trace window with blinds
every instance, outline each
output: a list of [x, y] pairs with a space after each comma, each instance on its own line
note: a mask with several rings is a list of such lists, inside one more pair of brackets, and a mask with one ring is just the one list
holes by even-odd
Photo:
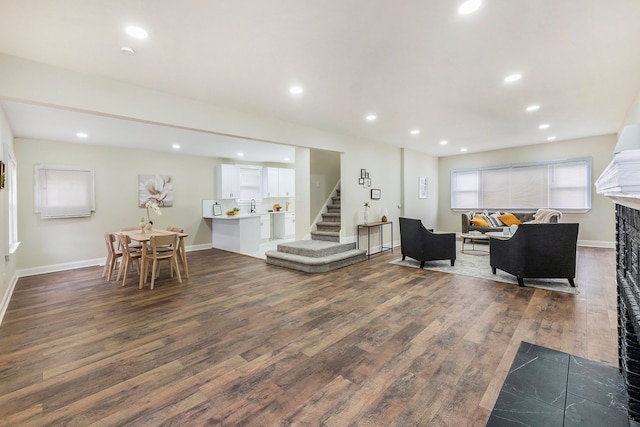
[[566, 211], [585, 211], [591, 209], [591, 176], [592, 162], [590, 157], [560, 161], [507, 165], [483, 168], [456, 170], [451, 171], [451, 209], [524, 210], [535, 210], [539, 208], [548, 208]]
[[70, 166], [46, 165], [35, 165], [35, 212], [40, 213], [42, 218], [89, 217], [95, 209], [94, 186], [94, 169]]

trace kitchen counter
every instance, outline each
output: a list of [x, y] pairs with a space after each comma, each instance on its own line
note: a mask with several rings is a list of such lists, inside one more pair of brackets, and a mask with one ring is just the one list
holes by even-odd
[[257, 213], [254, 214], [241, 214], [230, 216], [224, 214], [220, 216], [213, 216], [210, 218], [217, 220], [232, 220], [247, 219], [259, 217], [261, 215]]

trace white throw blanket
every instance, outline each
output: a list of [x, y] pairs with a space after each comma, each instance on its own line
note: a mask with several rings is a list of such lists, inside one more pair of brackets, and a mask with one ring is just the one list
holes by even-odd
[[555, 216], [559, 219], [562, 217], [562, 213], [560, 211], [549, 209], [539, 209], [534, 215], [534, 220], [530, 223], [550, 223], [552, 218]]

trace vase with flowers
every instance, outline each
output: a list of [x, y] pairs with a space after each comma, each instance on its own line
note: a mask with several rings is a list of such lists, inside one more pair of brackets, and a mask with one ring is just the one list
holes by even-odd
[[151, 232], [153, 227], [153, 221], [150, 220], [150, 209], [152, 209], [158, 216], [163, 215], [159, 207], [159, 204], [153, 200], [146, 201], [145, 207], [147, 212], [147, 218], [141, 217], [139, 225], [142, 233]]
[[369, 202], [365, 202], [364, 205], [364, 224], [368, 224], [369, 220], [369, 206], [370, 208]]

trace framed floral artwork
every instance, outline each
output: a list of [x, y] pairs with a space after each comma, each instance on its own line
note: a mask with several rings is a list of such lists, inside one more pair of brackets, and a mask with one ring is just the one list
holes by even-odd
[[168, 207], [173, 206], [173, 201], [174, 197], [173, 190], [173, 181], [172, 176], [168, 175], [148, 174], [139, 174], [138, 195], [138, 199], [139, 207], [146, 207], [148, 202], [150, 202], [160, 207]]

